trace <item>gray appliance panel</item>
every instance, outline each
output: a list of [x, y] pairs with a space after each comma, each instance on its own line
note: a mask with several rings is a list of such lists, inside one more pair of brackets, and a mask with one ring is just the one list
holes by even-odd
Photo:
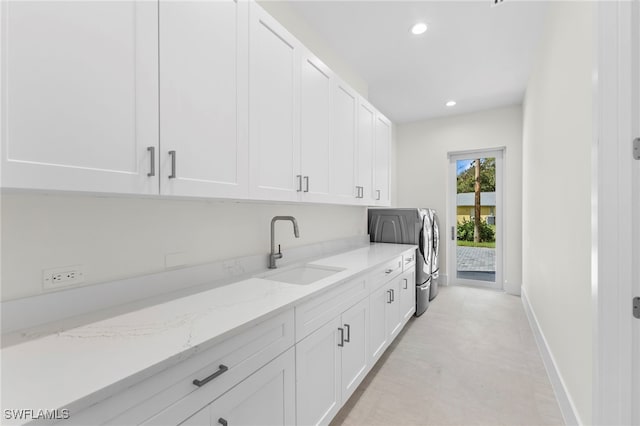
[[431, 234], [432, 230], [431, 223], [427, 209], [408, 208], [406, 209], [368, 209], [368, 216], [370, 240], [374, 242], [381, 242], [401, 244], [414, 244], [418, 245], [416, 261], [416, 284], [420, 285], [429, 281], [432, 269], [432, 257]]

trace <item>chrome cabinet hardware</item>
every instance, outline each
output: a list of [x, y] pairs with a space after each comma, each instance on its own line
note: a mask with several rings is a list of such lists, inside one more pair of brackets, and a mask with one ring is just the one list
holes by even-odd
[[635, 297], [633, 300], [633, 316], [638, 319], [640, 319], [640, 297]]
[[228, 426], [228, 421], [223, 418], [219, 418], [218, 421], [219, 424], [223, 426]]
[[377, 194], [377, 196], [376, 200], [380, 200], [381, 198], [381, 192], [380, 190], [376, 190]]
[[176, 151], [174, 150], [172, 150], [167, 153], [171, 156], [171, 174], [167, 177], [170, 179], [176, 178]]
[[455, 227], [453, 225], [451, 228], [451, 240], [455, 241], [456, 239]]
[[388, 298], [387, 302], [388, 304], [392, 303], [391, 292], [391, 290], [387, 290], [387, 293], [389, 297]]
[[346, 336], [344, 340], [344, 342], [350, 342], [350, 325], [348, 324], [344, 324], [344, 328], [346, 329]]
[[209, 376], [201, 380], [197, 379], [193, 380], [193, 384], [199, 387], [200, 387], [206, 384], [212, 380], [218, 377], [227, 371], [228, 371], [228, 367], [222, 364], [220, 364], [218, 370]]
[[413, 261], [414, 260], [413, 257], [414, 256], [410, 257], [409, 257], [405, 259], [405, 263], [409, 263]]
[[394, 289], [392, 289], [390, 290], [391, 294], [391, 302], [394, 302], [395, 300], [395, 294]]
[[296, 175], [296, 177], [298, 181], [297, 192], [301, 192], [302, 190], [302, 175]]
[[150, 154], [150, 170], [148, 174], [147, 172], [147, 176], [150, 177], [155, 176], [155, 147], [151, 146], [147, 147], [147, 150]]
[[393, 272], [393, 269], [387, 269], [386, 271], [385, 269], [385, 274], [389, 274]]
[[304, 176], [305, 184], [305, 188], [303, 192], [309, 192], [309, 176]]
[[633, 142], [633, 158], [636, 160], [640, 160], [640, 137], [636, 138], [635, 138]]
[[344, 329], [340, 327], [338, 329], [340, 332], [340, 337], [341, 341], [338, 344], [339, 347], [344, 347], [344, 341], [345, 343], [344, 336]]
[[408, 289], [408, 279], [404, 278], [404, 285], [403, 289]]

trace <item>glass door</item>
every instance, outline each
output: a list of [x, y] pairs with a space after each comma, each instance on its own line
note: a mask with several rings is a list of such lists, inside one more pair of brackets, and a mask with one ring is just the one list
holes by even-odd
[[452, 284], [466, 284], [499, 289], [503, 289], [502, 269], [502, 150], [481, 151], [453, 153], [449, 154], [450, 165], [448, 222], [449, 228], [448, 251], [449, 262], [448, 266], [449, 280]]

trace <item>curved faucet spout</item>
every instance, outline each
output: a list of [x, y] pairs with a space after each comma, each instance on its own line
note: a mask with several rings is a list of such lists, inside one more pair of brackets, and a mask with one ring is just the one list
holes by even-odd
[[269, 268], [273, 269], [277, 268], [276, 264], [276, 260], [282, 258], [282, 254], [279, 247], [277, 254], [275, 251], [275, 222], [280, 220], [284, 220], [291, 221], [293, 225], [294, 234], [296, 238], [299, 238], [299, 230], [297, 220], [292, 216], [274, 216], [271, 221], [271, 251], [269, 259]]

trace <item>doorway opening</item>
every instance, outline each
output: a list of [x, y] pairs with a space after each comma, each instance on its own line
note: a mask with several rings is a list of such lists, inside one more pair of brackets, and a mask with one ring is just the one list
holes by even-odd
[[452, 284], [463, 284], [502, 289], [502, 189], [502, 167], [503, 149], [460, 152], [449, 154], [450, 167], [448, 223], [450, 227], [450, 236], [448, 245], [450, 280]]

